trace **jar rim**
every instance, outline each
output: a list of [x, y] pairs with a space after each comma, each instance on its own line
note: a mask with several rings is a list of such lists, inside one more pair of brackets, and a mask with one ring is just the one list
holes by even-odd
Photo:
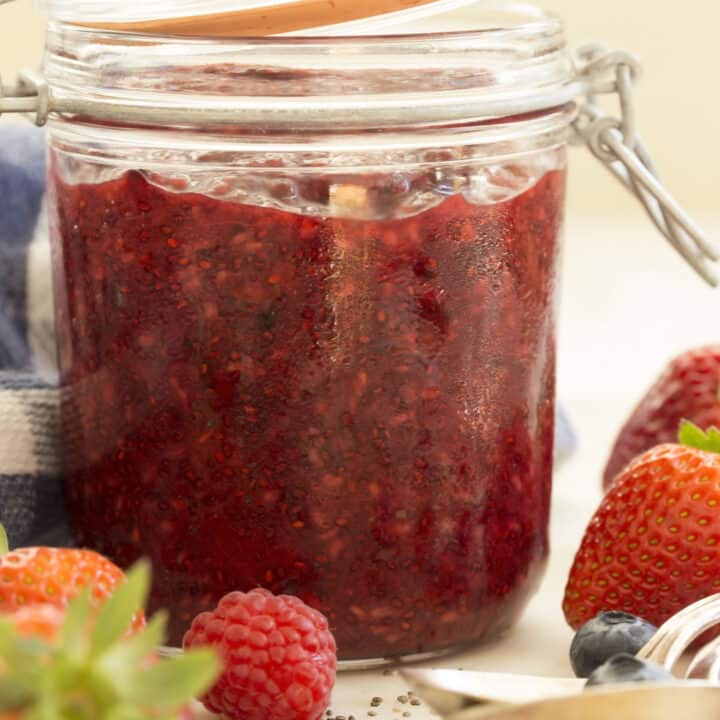
[[558, 108], [573, 101], [582, 92], [565, 39], [562, 23], [553, 16], [521, 25], [445, 32], [348, 36], [281, 36], [236, 38], [178, 37], [92, 29], [58, 21], [49, 22], [44, 69], [54, 111], [66, 118], [80, 117], [119, 122], [187, 128], [198, 125], [217, 127], [262, 126], [265, 130], [363, 128], [381, 131], [390, 127], [427, 126], [492, 122]]

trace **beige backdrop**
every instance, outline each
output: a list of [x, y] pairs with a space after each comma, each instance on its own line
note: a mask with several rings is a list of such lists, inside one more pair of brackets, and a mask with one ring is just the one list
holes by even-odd
[[[644, 62], [645, 72], [638, 89], [639, 124], [646, 141], [655, 154], [666, 181], [683, 203], [695, 211], [715, 211], [717, 189], [720, 184], [720, 97], [717, 87], [720, 5], [712, 0], [684, 0], [681, 7], [676, 3], [648, 0], [545, 0], [544, 5], [566, 19], [571, 44], [600, 39], [611, 45], [635, 50]], [[0, 6], [0, 72], [7, 82], [20, 66], [39, 62], [42, 45], [43, 22], [33, 14], [30, 0], [16, 0], [8, 5]], [[632, 202], [586, 152], [578, 149], [574, 151], [570, 188], [572, 210], [585, 214], [635, 212]]]

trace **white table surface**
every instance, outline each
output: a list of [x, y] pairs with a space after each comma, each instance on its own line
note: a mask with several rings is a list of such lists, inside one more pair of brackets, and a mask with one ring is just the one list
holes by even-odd
[[[560, 605], [567, 574], [584, 529], [600, 498], [600, 477], [611, 441], [628, 412], [672, 356], [691, 346], [720, 341], [720, 325], [715, 319], [720, 293], [704, 285], [664, 241], [639, 211], [624, 217], [570, 220], [566, 228], [560, 313], [558, 373], [558, 397], [568, 411], [579, 436], [579, 446], [574, 456], [557, 469], [554, 481], [550, 563], [543, 583], [517, 627], [498, 642], [428, 663], [424, 666], [549, 675], [569, 675], [570, 671], [567, 655], [572, 633], [564, 621]], [[409, 689], [402, 678], [377, 671], [339, 673], [331, 710], [336, 714], [367, 720], [372, 696], [384, 697], [374, 720], [404, 720], [402, 713], [410, 711], [412, 720], [425, 720], [431, 715], [427, 707], [401, 704], [395, 699]], [[720, 239], [720, 215], [700, 219], [710, 235]]]

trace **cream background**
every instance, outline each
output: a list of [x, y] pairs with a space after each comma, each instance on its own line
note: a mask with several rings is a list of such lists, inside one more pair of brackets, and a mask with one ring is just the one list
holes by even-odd
[[[718, 47], [717, 29], [720, 25], [720, 4], [710, 0], [686, 0], [681, 4], [651, 0], [544, 0], [544, 6], [565, 18], [572, 45], [591, 40], [602, 40], [611, 46], [632, 49], [641, 56], [646, 70], [637, 91], [640, 129], [656, 158], [665, 179], [681, 201], [691, 210], [714, 210], [720, 179], [720, 95], [716, 90]], [[0, 9], [0, 72], [7, 83], [19, 67], [39, 62], [42, 47], [43, 21], [34, 14], [30, 0], [16, 0]], [[619, 212], [636, 212], [632, 201], [585, 151], [576, 150], [573, 157], [570, 190], [570, 211], [614, 216]]]

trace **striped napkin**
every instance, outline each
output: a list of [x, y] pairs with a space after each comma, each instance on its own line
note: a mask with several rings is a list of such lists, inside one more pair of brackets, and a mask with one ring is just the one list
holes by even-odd
[[64, 516], [60, 477], [58, 392], [55, 379], [49, 249], [46, 229], [41, 219], [44, 190], [44, 133], [33, 127], [4, 121], [0, 136], [0, 520], [7, 530], [12, 546], [34, 543], [66, 544], [69, 537]]

